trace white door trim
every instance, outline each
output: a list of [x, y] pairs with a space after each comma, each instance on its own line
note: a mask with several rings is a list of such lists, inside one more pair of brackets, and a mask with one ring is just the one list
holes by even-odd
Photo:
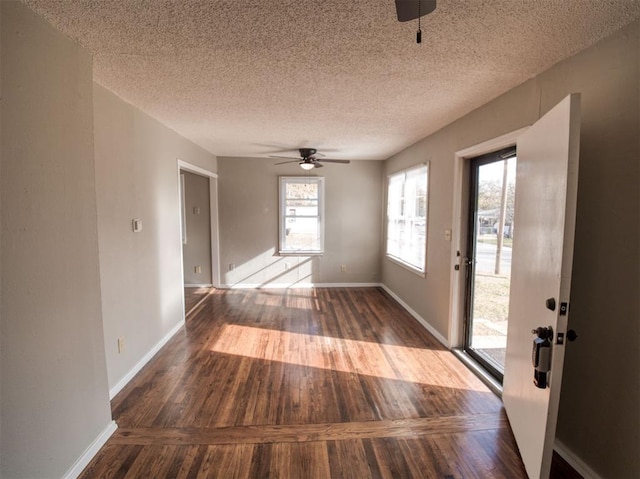
[[[450, 277], [449, 334], [449, 340], [451, 348], [460, 348], [463, 344], [463, 332], [465, 285], [464, 267], [461, 261], [466, 252], [467, 236], [466, 213], [468, 194], [469, 159], [508, 147], [516, 144], [518, 137], [530, 127], [525, 127], [478, 144], [456, 151], [454, 155], [453, 213], [452, 224], [451, 268], [458, 263], [461, 270], [453, 272]], [[456, 256], [459, 251], [461, 256]]]
[[204, 176], [212, 178], [218, 178], [218, 174], [197, 166], [184, 161], [179, 159], [177, 159], [178, 168], [184, 170]]

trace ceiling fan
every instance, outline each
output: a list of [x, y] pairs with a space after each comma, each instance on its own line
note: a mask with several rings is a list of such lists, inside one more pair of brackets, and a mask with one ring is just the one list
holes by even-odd
[[283, 156], [270, 155], [271, 158], [285, 158], [291, 160], [275, 164], [278, 165], [297, 162], [303, 169], [308, 170], [315, 168], [319, 168], [325, 166], [321, 163], [334, 163], [349, 164], [350, 160], [319, 158], [318, 157], [324, 157], [324, 155], [320, 153], [319, 154], [315, 148], [300, 148], [298, 149], [300, 156], [299, 158]]
[[428, 14], [434, 11], [436, 7], [436, 0], [395, 0], [398, 21], [404, 22], [416, 19]]
[[421, 17], [434, 11], [436, 7], [436, 0], [395, 0], [397, 17], [400, 22], [404, 22], [416, 19], [418, 19], [418, 29], [416, 35], [416, 41], [418, 44], [422, 43]]

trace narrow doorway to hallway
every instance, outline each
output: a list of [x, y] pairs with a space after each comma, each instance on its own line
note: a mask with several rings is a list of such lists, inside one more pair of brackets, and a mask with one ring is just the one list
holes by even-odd
[[504, 371], [507, 335], [512, 247], [514, 232], [514, 213], [516, 154], [515, 146], [470, 159], [469, 212], [467, 254], [464, 350], [498, 380], [502, 382]]
[[180, 170], [180, 185], [182, 244], [182, 254], [185, 308], [185, 315], [189, 314], [208, 294], [212, 286], [211, 233], [210, 188], [208, 178], [185, 170]]

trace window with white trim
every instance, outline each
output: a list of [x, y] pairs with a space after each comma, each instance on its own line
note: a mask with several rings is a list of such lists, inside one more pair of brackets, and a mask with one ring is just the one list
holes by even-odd
[[280, 177], [279, 182], [280, 237], [279, 253], [284, 254], [323, 254], [324, 240], [324, 177]]
[[388, 177], [387, 206], [386, 253], [387, 257], [420, 274], [424, 274], [426, 270], [426, 249], [428, 198], [428, 163], [393, 174]]

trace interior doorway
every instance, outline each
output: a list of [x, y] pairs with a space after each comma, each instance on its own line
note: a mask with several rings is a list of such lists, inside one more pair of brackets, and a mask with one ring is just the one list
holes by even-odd
[[182, 169], [180, 173], [181, 181], [182, 241], [183, 263], [183, 277], [185, 287], [206, 287], [212, 285], [211, 237], [211, 225], [209, 179], [205, 177]]
[[465, 282], [466, 297], [464, 311], [464, 338], [463, 349], [501, 383], [504, 372], [507, 335], [512, 243], [515, 232], [514, 204], [515, 194], [516, 150], [514, 146], [469, 159], [469, 197], [466, 257], [467, 264]]
[[178, 169], [181, 237], [182, 243], [182, 261], [185, 317], [195, 310], [206, 298], [213, 288], [219, 284], [218, 214], [217, 205], [217, 174], [178, 159]]

